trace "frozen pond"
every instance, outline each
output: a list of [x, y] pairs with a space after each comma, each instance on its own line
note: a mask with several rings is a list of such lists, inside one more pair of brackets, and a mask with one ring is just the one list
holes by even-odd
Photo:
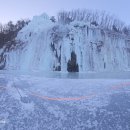
[[37, 72], [29, 74], [30, 73], [13, 72], [1, 71], [0, 76], [0, 130], [130, 130], [130, 81], [128, 72], [120, 73], [122, 72], [113, 74], [113, 77], [110, 77], [111, 75], [103, 73], [95, 73], [83, 74], [74, 73], [70, 74], [66, 73], [48, 73], [42, 74]]
[[[61, 78], [76, 79], [130, 79], [130, 71], [128, 72], [124, 72], [120, 71], [122, 72], [96, 72], [80, 73], [75, 73], [77, 72], [73, 73], [70, 73], [66, 72], [68, 73], [54, 72], [45, 72], [43, 75], [44, 77], [51, 78]], [[37, 72], [36, 71], [36, 75], [41, 76], [42, 76], [42, 74], [41, 74]]]
[[21, 75], [29, 75], [41, 77], [50, 78], [55, 78], [70, 79], [130, 79], [130, 71], [124, 71], [108, 72], [94, 72], [82, 73], [78, 73], [74, 72], [76, 73], [62, 72], [50, 72], [42, 71], [44, 72], [32, 71], [34, 72], [15, 71], [11, 70], [13, 71], [0, 71], [1, 75], [2, 73], [4, 74]]

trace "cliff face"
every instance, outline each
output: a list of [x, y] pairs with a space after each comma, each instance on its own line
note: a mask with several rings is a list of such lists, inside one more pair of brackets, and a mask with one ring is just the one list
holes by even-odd
[[33, 70], [40, 70], [59, 71], [80, 72], [93, 71], [126, 70], [130, 68], [130, 41], [128, 37], [122, 34], [117, 33], [110, 31], [104, 30], [96, 26], [83, 22], [74, 21], [69, 24], [63, 25], [58, 23], [54, 23], [50, 21], [48, 16], [44, 14], [44, 15], [38, 17], [34, 17], [32, 21], [30, 22], [28, 26], [24, 27], [19, 33], [16, 40], [21, 41], [25, 47], [22, 49], [13, 50], [6, 54], [6, 69], [10, 69]]

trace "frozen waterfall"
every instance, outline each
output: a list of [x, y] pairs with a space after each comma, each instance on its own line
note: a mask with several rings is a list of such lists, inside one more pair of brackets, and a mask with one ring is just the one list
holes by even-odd
[[122, 34], [115, 33], [108, 31], [87, 23], [83, 22], [74, 21], [69, 24], [63, 25], [57, 22], [53, 23], [46, 14], [39, 16], [35, 16], [28, 26], [24, 27], [19, 33], [16, 39], [17, 41], [21, 41], [25, 46], [23, 49], [19, 49], [13, 50], [6, 54], [6, 69], [13, 69], [28, 70], [26, 71], [32, 70], [36, 70], [43, 71], [41, 70], [52, 71], [69, 71], [73, 72], [77, 71], [81, 72], [92, 71], [103, 71], [126, 70], [130, 68], [130, 39]]

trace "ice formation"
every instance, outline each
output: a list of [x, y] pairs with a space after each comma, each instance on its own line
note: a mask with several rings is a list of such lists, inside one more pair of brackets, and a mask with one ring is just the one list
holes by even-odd
[[94, 71], [105, 71], [122, 70], [126, 70], [130, 68], [130, 41], [128, 37], [122, 34], [111, 32], [85, 22], [74, 21], [69, 24], [64, 25], [57, 22], [52, 22], [46, 14], [39, 16], [35, 16], [28, 26], [24, 27], [18, 34], [16, 40], [21, 42], [26, 46], [22, 49], [13, 50], [6, 54], [6, 69], [34, 70], [38, 70], [40, 71], [44, 70], [49, 71], [77, 71], [81, 72]]

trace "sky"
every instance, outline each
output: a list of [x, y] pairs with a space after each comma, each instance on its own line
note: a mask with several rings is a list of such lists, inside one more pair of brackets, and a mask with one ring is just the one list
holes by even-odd
[[112, 14], [116, 15], [116, 16], [127, 24], [130, 24], [130, 0], [0, 0], [0, 23], [5, 23], [11, 20], [14, 21], [16, 21], [20, 19], [29, 18], [31, 19], [33, 16], [38, 15], [39, 15], [45, 12], [49, 15], [56, 15], [58, 11], [63, 10], [81, 9], [104, 10], [109, 13]]

